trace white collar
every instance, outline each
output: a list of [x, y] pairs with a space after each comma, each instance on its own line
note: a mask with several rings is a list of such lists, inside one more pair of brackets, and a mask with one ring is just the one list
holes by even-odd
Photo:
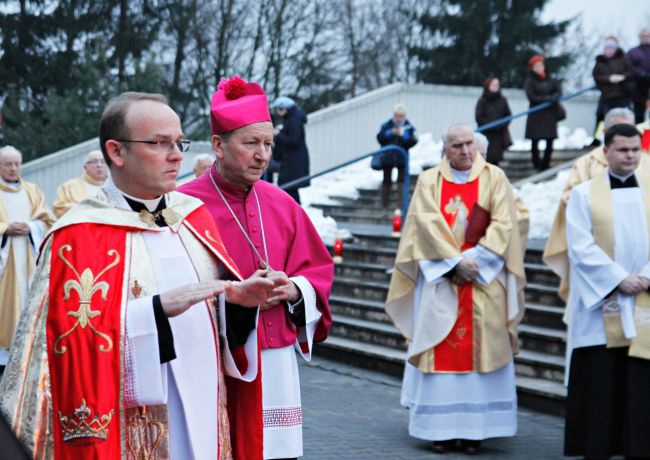
[[2, 184], [8, 187], [14, 189], [12, 190], [16, 190], [19, 188], [20, 188], [22, 182], [20, 178], [19, 178], [17, 182], [8, 182], [1, 177], [0, 178], [0, 182], [1, 180]]
[[108, 196], [111, 201], [117, 206], [123, 209], [132, 209], [124, 197], [126, 197], [134, 201], [142, 203], [152, 213], [157, 207], [164, 195], [151, 200], [147, 200], [131, 196], [118, 188], [112, 179], [112, 178], [109, 174], [102, 188]]
[[455, 183], [461, 183], [459, 184], [467, 183], [469, 176], [471, 172], [471, 168], [463, 171], [455, 169], [450, 165], [450, 170]]

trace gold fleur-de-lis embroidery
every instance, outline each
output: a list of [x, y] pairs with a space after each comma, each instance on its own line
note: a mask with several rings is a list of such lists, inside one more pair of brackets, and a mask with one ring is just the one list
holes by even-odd
[[58, 251], [59, 258], [73, 271], [78, 280], [69, 280], [64, 283], [64, 300], [69, 300], [71, 290], [77, 291], [79, 298], [79, 308], [75, 311], [68, 311], [67, 315], [76, 318], [76, 322], [71, 328], [56, 339], [53, 346], [54, 353], [63, 355], [68, 349], [65, 345], [60, 346], [60, 342], [74, 331], [79, 325], [82, 329], [89, 327], [94, 334], [102, 338], [106, 341], [107, 345], [99, 344], [99, 352], [108, 352], [112, 350], [113, 346], [113, 342], [110, 336], [97, 330], [92, 323], [92, 318], [99, 316], [102, 312], [91, 309], [93, 295], [100, 290], [102, 299], [106, 300], [109, 287], [110, 287], [106, 281], [96, 282], [104, 273], [118, 264], [120, 260], [119, 252], [112, 249], [107, 252], [107, 256], [115, 256], [114, 260], [95, 276], [89, 268], [86, 268], [80, 276], [73, 265], [67, 260], [63, 253], [64, 251], [71, 251], [72, 247], [66, 244], [61, 246]]

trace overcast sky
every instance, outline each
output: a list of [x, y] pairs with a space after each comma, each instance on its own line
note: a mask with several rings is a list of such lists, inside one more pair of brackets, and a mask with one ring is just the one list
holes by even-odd
[[622, 47], [626, 50], [638, 44], [638, 32], [643, 28], [650, 28], [650, 0], [550, 0], [543, 14], [543, 19], [548, 20], [552, 19], [559, 20], [567, 19], [580, 14], [582, 18], [585, 32], [598, 34], [604, 36], [611, 34], [617, 35]]

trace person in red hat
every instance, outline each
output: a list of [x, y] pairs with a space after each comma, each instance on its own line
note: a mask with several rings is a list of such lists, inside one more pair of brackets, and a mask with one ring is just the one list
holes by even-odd
[[[217, 159], [206, 174], [178, 188], [181, 192], [199, 198], [205, 203], [218, 225], [227, 250], [244, 276], [261, 268], [266, 270], [268, 278], [289, 280], [287, 285], [275, 290], [270, 300], [262, 305], [258, 326], [261, 348], [262, 376], [252, 383], [236, 382], [235, 389], [230, 384], [228, 396], [230, 422], [233, 431], [246, 430], [246, 441], [233, 439], [234, 458], [295, 458], [302, 455], [302, 413], [298, 370], [295, 349], [306, 359], [310, 360], [313, 343], [325, 340], [331, 324], [331, 314], [328, 301], [333, 279], [333, 263], [328, 251], [306, 213], [291, 196], [277, 187], [260, 179], [269, 162], [273, 140], [273, 130], [266, 94], [258, 84], [234, 77], [220, 83], [211, 100], [212, 147]], [[256, 404], [263, 409], [257, 422], [240, 416], [239, 406], [249, 407]], [[255, 401], [255, 385], [262, 385], [262, 401]]]
[[[525, 137], [533, 142], [531, 148], [533, 166], [540, 171], [547, 170], [550, 166], [554, 139], [557, 139], [557, 123], [561, 117], [559, 111], [563, 110], [560, 105], [556, 104], [548, 108], [528, 114], [526, 124]], [[531, 108], [545, 102], [557, 101], [561, 95], [561, 90], [559, 84], [549, 76], [545, 67], [544, 57], [536, 55], [529, 59], [529, 73], [524, 85], [525, 91]], [[539, 140], [545, 140], [545, 146], [544, 157], [540, 161]]]

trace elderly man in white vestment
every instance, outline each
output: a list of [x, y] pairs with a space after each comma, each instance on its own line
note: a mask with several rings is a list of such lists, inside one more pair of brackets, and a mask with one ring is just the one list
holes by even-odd
[[80, 202], [86, 198], [93, 198], [97, 196], [108, 175], [108, 169], [106, 163], [100, 150], [93, 150], [88, 153], [85, 158], [83, 163], [84, 173], [81, 177], [74, 178], [60, 185], [57, 189], [57, 197], [53, 205], [54, 214], [59, 218], [74, 205]]
[[640, 167], [640, 135], [634, 126], [619, 124], [609, 128], [605, 136], [604, 154], [608, 164], [607, 169], [578, 185], [571, 192], [566, 211], [566, 229], [569, 257], [571, 286], [568, 307], [568, 359], [570, 363], [565, 438], [565, 455], [598, 459], [624, 454], [625, 458], [650, 458], [650, 354], [650, 255], [649, 225], [650, 211], [650, 172]]
[[258, 368], [257, 323], [258, 307], [279, 284], [265, 278], [261, 270], [244, 281], [222, 243], [219, 231], [201, 201], [174, 191], [176, 178], [189, 141], [184, 139], [179, 118], [160, 94], [124, 93], [109, 103], [100, 120], [100, 145], [112, 173], [97, 198], [84, 200], [65, 214], [48, 234], [0, 388], [0, 412], [35, 459], [85, 458], [124, 459], [130, 458], [229, 459], [232, 455], [223, 374], [246, 380], [255, 378]]
[[22, 155], [15, 147], [7, 146], [0, 149], [0, 327], [0, 373], [5, 367], [8, 357], [8, 351], [21, 308], [25, 302], [28, 288], [40, 244], [47, 230], [54, 221], [54, 217], [45, 204], [44, 194], [37, 185], [20, 179]]
[[400, 403], [410, 410], [409, 435], [433, 442], [433, 450], [440, 454], [460, 446], [466, 453], [476, 453], [482, 440], [493, 437], [514, 436], [517, 429], [517, 409], [513, 357], [516, 348], [516, 326], [522, 315], [521, 292], [524, 283], [523, 258], [511, 187], [502, 169], [485, 162], [477, 153], [472, 128], [458, 123], [449, 128], [444, 139], [445, 156], [438, 167], [421, 173], [409, 208], [388, 295], [386, 310], [409, 343]]

